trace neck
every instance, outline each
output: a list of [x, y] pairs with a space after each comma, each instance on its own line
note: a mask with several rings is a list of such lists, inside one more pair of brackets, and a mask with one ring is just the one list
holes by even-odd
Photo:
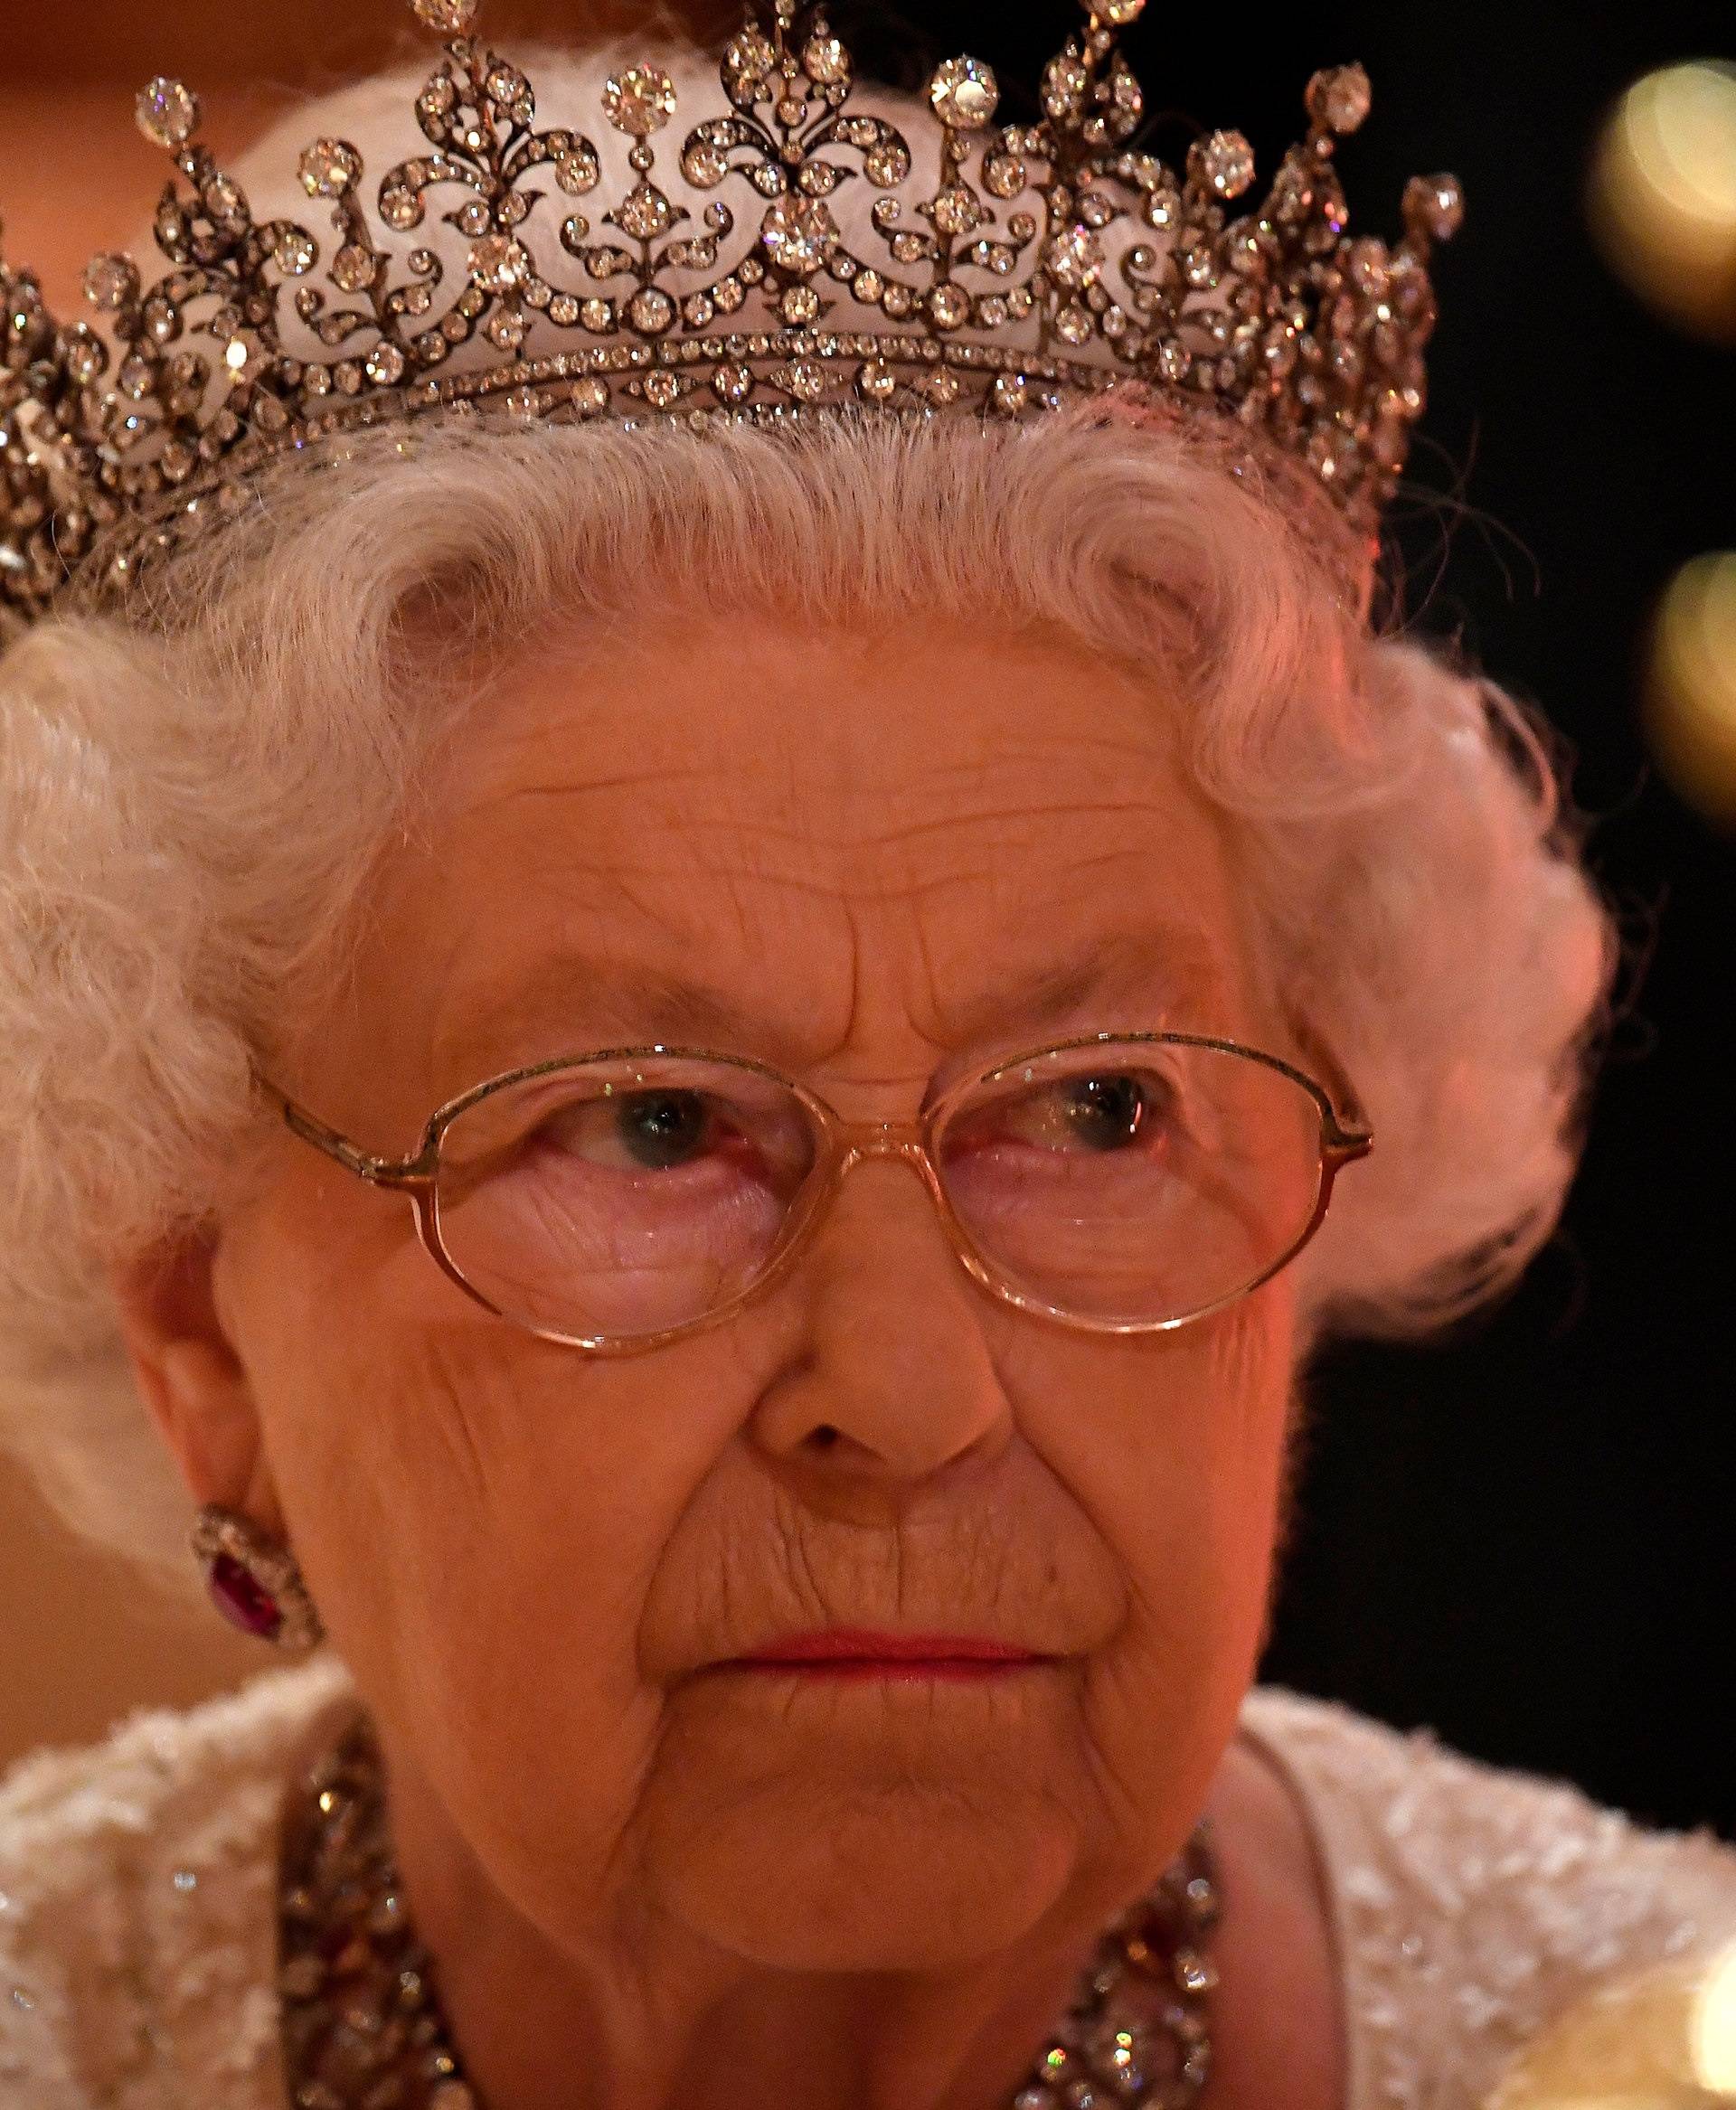
[[1112, 1885], [1081, 1880], [1016, 1943], [946, 1967], [840, 1971], [766, 1968], [636, 1905], [599, 1908], [590, 1924], [552, 1938], [504, 1897], [452, 1826], [428, 1782], [412, 1762], [390, 1763], [392, 1823], [398, 1860], [418, 1930], [434, 1957], [441, 2005], [467, 2078], [490, 2110], [756, 2110], [769, 2100], [801, 2105], [801, 2110], [1005, 2110], [1053, 2039], [1054, 2025], [1078, 1996], [1109, 1926], [1127, 1901]]

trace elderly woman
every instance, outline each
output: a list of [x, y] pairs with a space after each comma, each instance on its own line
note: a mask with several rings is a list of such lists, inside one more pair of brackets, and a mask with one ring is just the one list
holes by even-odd
[[[418, 0], [445, 55], [301, 113], [231, 180], [203, 160], [185, 90], [156, 81], [140, 108], [191, 184], [155, 229], [179, 277], [152, 290], [123, 257], [92, 266], [95, 327], [55, 330], [14, 276], [7, 649], [0, 666], [0, 1192], [5, 1436], [70, 1516], [152, 1565], [195, 1568], [242, 1625], [315, 1653], [233, 1697], [24, 1767], [0, 1795], [0, 2101], [19, 2110], [1083, 2110], [1108, 2103], [1285, 2110], [1478, 2103], [1522, 2046], [1612, 1979], [1736, 1932], [1736, 1858], [1251, 1681], [1266, 1623], [1304, 1360], [1329, 1333], [1429, 1327], [1509, 1283], [1554, 1221], [1612, 947], [1524, 715], [1491, 683], [1376, 618], [1371, 511], [1401, 458], [1285, 422], [1306, 373], [1356, 385], [1316, 263], [1343, 228], [1329, 151], [1366, 96], [1355, 68], [1316, 80], [1313, 127], [1261, 224], [1319, 297], [1291, 363], [1200, 360], [1217, 392], [1176, 388], [1196, 310], [1160, 288], [1135, 377], [1099, 291], [1160, 230], [1231, 246], [1242, 142], [1216, 134], [1179, 187], [1119, 143], [1136, 99], [1103, 5], [1050, 72], [1045, 130], [992, 130], [993, 78], [955, 61], [925, 103], [857, 99], [823, 24], [744, 31], [711, 79], [690, 53], [628, 68], [544, 53], [535, 88], [468, 39], [468, 0]], [[1403, 398], [1429, 319], [1418, 212], [1408, 249], [1352, 262]], [[1078, 214], [1035, 264], [947, 250], [1038, 180], [1046, 153]], [[184, 356], [195, 300], [229, 298], [212, 330], [250, 414], [237, 421]], [[886, 198], [936, 160], [948, 176], [888, 258]], [[106, 393], [146, 411], [80, 454], [75, 418]], [[435, 151], [390, 172], [364, 215], [358, 176], [405, 152], [409, 98]], [[525, 374], [539, 333], [573, 326], [580, 358]], [[923, 312], [886, 291], [920, 252]], [[408, 344], [445, 389], [401, 389]]]

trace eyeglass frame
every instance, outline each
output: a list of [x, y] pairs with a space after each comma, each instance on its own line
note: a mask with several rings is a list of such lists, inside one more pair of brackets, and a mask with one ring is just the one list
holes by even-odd
[[[627, 1354], [658, 1349], [731, 1318], [780, 1281], [809, 1242], [850, 1170], [866, 1157], [894, 1156], [912, 1165], [924, 1182], [961, 1265], [985, 1290], [1013, 1307], [1081, 1331], [1122, 1334], [1172, 1332], [1220, 1312], [1261, 1287], [1292, 1262], [1314, 1237], [1325, 1219], [1337, 1173], [1373, 1147], [1373, 1136], [1347, 1090], [1338, 1099], [1306, 1070], [1283, 1058], [1226, 1038], [1184, 1031], [1103, 1031], [1077, 1037], [995, 1060], [951, 1084], [912, 1121], [851, 1121], [805, 1083], [753, 1057], [661, 1043], [599, 1050], [552, 1058], [492, 1076], [446, 1101], [427, 1118], [417, 1151], [398, 1158], [373, 1154], [314, 1116], [256, 1068], [254, 1083], [277, 1105], [291, 1131], [371, 1186], [410, 1195], [420, 1242], [444, 1274], [483, 1309], [541, 1339], [597, 1355]], [[1155, 1321], [1092, 1319], [1047, 1305], [1003, 1278], [975, 1246], [947, 1196], [932, 1145], [947, 1116], [962, 1097], [1027, 1062], [1107, 1042], [1159, 1044], [1214, 1050], [1252, 1060], [1291, 1080], [1312, 1099], [1321, 1120], [1315, 1205], [1304, 1228], [1279, 1257], [1250, 1281], [1188, 1313]], [[559, 1332], [504, 1310], [462, 1273], [440, 1234], [438, 1191], [442, 1138], [455, 1121], [478, 1101], [512, 1086], [565, 1069], [644, 1056], [705, 1061], [747, 1070], [794, 1091], [819, 1135], [819, 1152], [797, 1191], [810, 1196], [799, 1210], [791, 1207], [761, 1268], [724, 1304], [680, 1324], [643, 1334], [584, 1337]]]

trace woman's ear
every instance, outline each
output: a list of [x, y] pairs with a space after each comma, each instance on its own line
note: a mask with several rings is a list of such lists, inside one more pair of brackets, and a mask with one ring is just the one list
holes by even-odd
[[213, 1282], [220, 1234], [208, 1227], [178, 1231], [131, 1260], [110, 1267], [110, 1286], [137, 1386], [195, 1501], [241, 1511], [269, 1532], [281, 1533], [282, 1521], [264, 1454], [259, 1420], [249, 1375], [224, 1327]]

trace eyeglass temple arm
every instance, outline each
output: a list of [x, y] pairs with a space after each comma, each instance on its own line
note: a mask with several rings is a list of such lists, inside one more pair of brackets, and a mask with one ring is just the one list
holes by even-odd
[[368, 1154], [297, 1104], [270, 1080], [256, 1072], [256, 1081], [264, 1095], [279, 1109], [290, 1129], [368, 1183], [387, 1188], [416, 1188], [427, 1185], [433, 1176], [429, 1147], [405, 1158], [385, 1158]]
[[1323, 1140], [1323, 1150], [1327, 1161], [1335, 1167], [1355, 1161], [1367, 1155], [1374, 1145], [1372, 1132], [1340, 1127], [1335, 1119]]

